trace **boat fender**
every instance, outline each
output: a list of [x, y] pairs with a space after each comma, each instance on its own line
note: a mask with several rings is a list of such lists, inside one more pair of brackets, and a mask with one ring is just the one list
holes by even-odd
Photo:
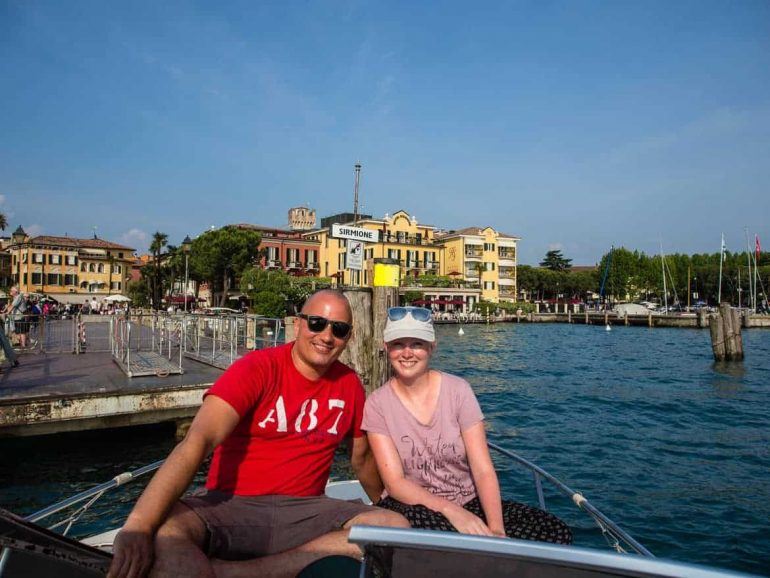
[[610, 325], [608, 324], [607, 324], [605, 329], [607, 330], [605, 331], [611, 331], [612, 329]]
[[133, 478], [133, 474], [130, 472], [124, 472], [114, 477], [113, 479], [118, 486], [124, 484], [128, 482]]
[[464, 331], [462, 327], [458, 329], [458, 335], [464, 335]]
[[587, 501], [582, 494], [576, 492], [576, 493], [572, 495], [572, 499], [575, 504], [580, 508], [582, 508], [582, 505], [587, 502]]

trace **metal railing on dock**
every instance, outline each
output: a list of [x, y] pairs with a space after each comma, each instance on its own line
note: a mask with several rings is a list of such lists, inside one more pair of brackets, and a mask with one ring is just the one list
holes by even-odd
[[282, 320], [251, 315], [185, 315], [184, 327], [185, 356], [216, 367], [227, 368], [237, 359], [249, 351], [274, 346], [283, 341], [283, 325]]
[[160, 315], [144, 316], [140, 314], [137, 318], [119, 316], [110, 320], [110, 334], [111, 350], [113, 359], [128, 377], [155, 375], [160, 376], [183, 373], [182, 363], [183, 349], [183, 319]]

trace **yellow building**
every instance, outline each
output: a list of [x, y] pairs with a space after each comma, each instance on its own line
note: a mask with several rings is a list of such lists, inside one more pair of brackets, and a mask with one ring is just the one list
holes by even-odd
[[388, 258], [397, 259], [401, 264], [401, 280], [407, 276], [436, 275], [440, 274], [440, 257], [441, 247], [435, 244], [435, 227], [418, 223], [417, 219], [404, 211], [398, 211], [391, 216], [387, 215], [382, 219], [364, 218], [355, 223], [349, 222], [343, 225], [377, 231], [376, 242], [368, 242], [364, 244], [363, 267], [361, 271], [352, 271], [348, 269], [347, 258], [347, 240], [331, 237], [330, 229], [322, 229], [305, 233], [305, 238], [320, 241], [319, 255], [320, 277], [334, 277], [339, 285], [354, 286], [372, 286], [373, 258]]
[[500, 233], [489, 227], [482, 229], [475, 226], [459, 230], [443, 233], [436, 238], [443, 248], [442, 274], [463, 280], [469, 283], [480, 285], [482, 300], [494, 302], [516, 300], [517, 288], [516, 270], [517, 264], [517, 243], [520, 238]]
[[11, 256], [11, 274], [13, 282], [18, 285], [22, 293], [44, 293], [64, 303], [82, 303], [85, 299], [105, 297], [112, 294], [125, 292], [127, 282], [131, 276], [131, 266], [134, 260], [134, 249], [97, 238], [90, 239], [50, 236], [38, 236], [31, 239], [20, 226], [12, 235], [11, 243], [7, 249]]

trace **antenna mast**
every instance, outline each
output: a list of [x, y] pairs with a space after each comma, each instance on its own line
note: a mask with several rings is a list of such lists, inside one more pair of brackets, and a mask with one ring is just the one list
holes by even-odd
[[359, 204], [359, 194], [360, 174], [362, 166], [360, 162], [357, 162], [354, 167], [355, 169], [355, 175], [354, 198], [354, 223], [357, 223], [359, 212], [358, 208]]

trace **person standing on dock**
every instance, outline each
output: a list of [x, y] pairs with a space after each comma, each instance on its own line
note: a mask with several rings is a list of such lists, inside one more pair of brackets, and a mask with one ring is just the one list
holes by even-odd
[[[400, 514], [371, 506], [329, 498], [323, 495], [335, 450], [346, 437], [352, 437], [351, 464], [366, 493], [375, 500], [383, 487], [361, 426], [365, 393], [356, 373], [336, 360], [347, 345], [352, 329], [352, 313], [347, 299], [340, 293], [324, 289], [310, 297], [300, 313], [295, 342], [278, 347], [256, 351], [235, 362], [209, 390], [184, 440], [175, 448], [141, 496], [114, 543], [114, 556], [108, 578], [142, 577], [152, 568], [151, 576], [295, 576], [303, 567], [327, 555], [362, 556], [358, 547], [347, 542], [348, 529], [355, 524], [408, 527], [408, 522]], [[214, 451], [204, 495], [181, 498], [207, 454]]]

